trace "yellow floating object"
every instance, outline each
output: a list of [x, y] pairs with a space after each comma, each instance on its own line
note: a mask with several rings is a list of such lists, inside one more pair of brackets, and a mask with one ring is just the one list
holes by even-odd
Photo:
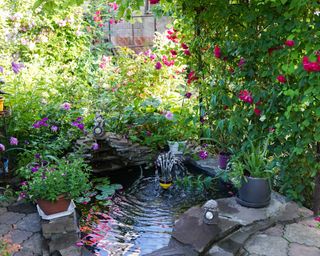
[[2, 97], [0, 97], [0, 112], [4, 111], [4, 98]]
[[160, 182], [160, 186], [164, 189], [166, 190], [167, 189], [172, 186], [172, 182], [168, 183], [166, 183]]

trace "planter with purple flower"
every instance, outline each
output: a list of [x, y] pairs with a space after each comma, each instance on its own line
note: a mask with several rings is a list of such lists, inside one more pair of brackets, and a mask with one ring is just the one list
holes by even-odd
[[57, 159], [53, 158], [44, 159], [40, 156], [36, 154], [34, 162], [18, 170], [19, 175], [24, 180], [21, 184], [21, 197], [26, 198], [37, 203], [43, 213], [49, 215], [55, 214], [61, 212], [67, 211], [72, 199], [76, 199], [90, 189], [89, 176], [90, 167], [87, 165], [81, 157], [74, 155], [70, 155], [66, 158]]

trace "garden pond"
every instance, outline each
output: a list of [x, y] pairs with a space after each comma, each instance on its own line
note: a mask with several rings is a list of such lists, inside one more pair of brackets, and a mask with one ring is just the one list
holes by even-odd
[[[131, 175], [126, 174], [120, 175], [117, 173], [116, 177], [110, 177], [111, 181], [122, 185], [123, 189], [116, 192], [112, 199], [112, 204], [97, 212], [93, 213], [91, 225], [94, 229], [87, 238], [93, 242], [89, 249], [97, 254], [102, 256], [121, 255], [145, 255], [167, 245], [170, 239], [173, 226], [176, 219], [185, 211], [191, 207], [203, 203], [209, 199], [227, 197], [232, 193], [228, 188], [219, 182], [214, 180], [211, 186], [213, 189], [198, 190], [182, 187], [173, 186], [167, 190], [162, 189], [152, 170], [143, 170], [133, 171]], [[196, 179], [200, 174], [192, 174]]]

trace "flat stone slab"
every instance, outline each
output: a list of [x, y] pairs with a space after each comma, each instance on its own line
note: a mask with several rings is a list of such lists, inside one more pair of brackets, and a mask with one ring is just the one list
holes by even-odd
[[250, 208], [244, 207], [238, 204], [235, 197], [230, 198], [218, 199], [219, 215], [225, 217], [232, 219], [233, 221], [237, 221], [240, 224], [246, 226], [258, 221], [267, 219], [276, 216], [283, 208], [283, 203], [273, 196], [270, 203], [268, 207], [256, 209], [257, 208]]
[[6, 224], [0, 224], [0, 237], [7, 234], [11, 229], [11, 226]]
[[32, 232], [24, 231], [16, 229], [17, 230], [11, 230], [13, 231], [9, 232], [9, 236], [13, 243], [20, 244], [24, 241], [25, 241], [33, 234]]
[[22, 219], [25, 215], [26, 214], [22, 214], [13, 212], [5, 212], [4, 214], [0, 215], [0, 224], [6, 224], [10, 225], [15, 224]]
[[22, 250], [25, 252], [33, 253], [35, 255], [42, 255], [42, 249], [43, 239], [40, 233], [35, 233], [27, 240], [22, 244]]
[[320, 248], [320, 230], [315, 228], [312, 228], [302, 224], [298, 223], [294, 223], [286, 226], [284, 236], [289, 242], [302, 244], [308, 246], [312, 246]]
[[271, 236], [282, 237], [284, 234], [284, 226], [282, 225], [277, 225], [275, 226], [270, 228], [263, 232], [265, 234]]
[[288, 255], [291, 256], [319, 256], [320, 254], [320, 249], [314, 247], [310, 247], [303, 245], [295, 243], [291, 243], [293, 244], [290, 244], [289, 251]]
[[35, 213], [37, 212], [35, 205], [34, 205], [31, 203], [23, 200], [14, 203], [8, 206], [8, 211], [22, 213], [26, 214]]
[[218, 224], [219, 225], [208, 225], [204, 223], [202, 218], [203, 212], [201, 207], [197, 206], [191, 208], [181, 216], [174, 226], [172, 237], [183, 244], [191, 246], [195, 251], [200, 253], [207, 249], [208, 245], [212, 245], [216, 241], [220, 239], [229, 234], [240, 226], [238, 223], [226, 218], [220, 218]]
[[31, 213], [33, 214], [29, 214], [17, 223], [16, 226], [17, 229], [31, 232], [36, 233], [34, 232], [39, 232], [41, 231], [40, 218], [38, 214], [39, 213]]
[[259, 234], [254, 236], [249, 240], [245, 246], [246, 251], [251, 255], [255, 255], [272, 256], [286, 256], [287, 254], [288, 249], [289, 245], [288, 241], [280, 237], [269, 236], [264, 234]]
[[7, 212], [7, 208], [4, 207], [0, 207], [0, 215], [6, 212]]

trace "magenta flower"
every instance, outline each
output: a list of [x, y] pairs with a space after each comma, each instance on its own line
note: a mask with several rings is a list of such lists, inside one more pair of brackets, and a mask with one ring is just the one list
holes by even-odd
[[244, 58], [241, 58], [238, 64], [238, 67], [241, 68], [242, 68], [242, 67], [246, 62]]
[[26, 181], [22, 181], [20, 184], [20, 186], [27, 186], [28, 184], [28, 182]]
[[173, 113], [169, 111], [167, 111], [165, 115], [165, 118], [169, 120], [172, 120], [173, 118]]
[[184, 54], [187, 56], [191, 56], [191, 53], [189, 49], [185, 49], [187, 50], [184, 50]]
[[220, 50], [219, 46], [216, 45], [214, 49], [214, 56], [217, 58], [221, 58], [221, 48]]
[[71, 104], [67, 102], [66, 102], [62, 104], [61, 107], [63, 109], [67, 111], [69, 111], [71, 108]]
[[162, 64], [159, 62], [157, 62], [155, 66], [156, 69], [159, 70], [162, 68]]
[[261, 110], [257, 108], [256, 109], [255, 107], [254, 112], [257, 116], [260, 116], [261, 114]]
[[253, 103], [253, 99], [251, 93], [247, 90], [241, 90], [239, 94], [239, 99], [247, 103], [251, 104]]
[[32, 173], [34, 173], [38, 171], [40, 167], [39, 165], [36, 165], [31, 168]]
[[284, 75], [279, 75], [277, 78], [278, 81], [283, 84], [284, 82], [285, 84], [287, 80], [286, 79]]
[[285, 43], [285, 45], [289, 47], [293, 47], [295, 44], [296, 43], [292, 40], [287, 40]]
[[40, 119], [42, 120], [37, 121], [33, 124], [33, 128], [40, 128], [44, 126], [46, 127], [49, 125], [46, 123], [48, 120], [48, 118], [46, 117], [44, 118]]
[[53, 132], [57, 132], [58, 130], [58, 126], [54, 125], [52, 126], [51, 127], [51, 131]]
[[99, 148], [99, 144], [97, 143], [93, 143], [92, 145], [92, 149], [95, 151], [97, 151]]
[[146, 136], [150, 137], [151, 135], [152, 137], [152, 132], [150, 131], [146, 131]]
[[18, 139], [14, 137], [10, 137], [10, 145], [18, 145]]
[[317, 222], [320, 222], [320, 216], [318, 216], [313, 219]]
[[84, 130], [84, 124], [82, 123], [80, 123], [76, 126], [82, 131]]
[[151, 54], [150, 57], [151, 60], [157, 59], [155, 58], [157, 57], [156, 54]]
[[0, 144], [0, 152], [4, 152], [5, 150], [5, 146], [2, 144]]
[[181, 47], [185, 50], [187, 50], [189, 48], [185, 43], [181, 43]]
[[204, 150], [201, 150], [199, 153], [199, 157], [203, 160], [205, 160], [208, 156], [208, 152]]
[[192, 95], [192, 93], [191, 92], [187, 92], [185, 95], [186, 98], [190, 99]]

